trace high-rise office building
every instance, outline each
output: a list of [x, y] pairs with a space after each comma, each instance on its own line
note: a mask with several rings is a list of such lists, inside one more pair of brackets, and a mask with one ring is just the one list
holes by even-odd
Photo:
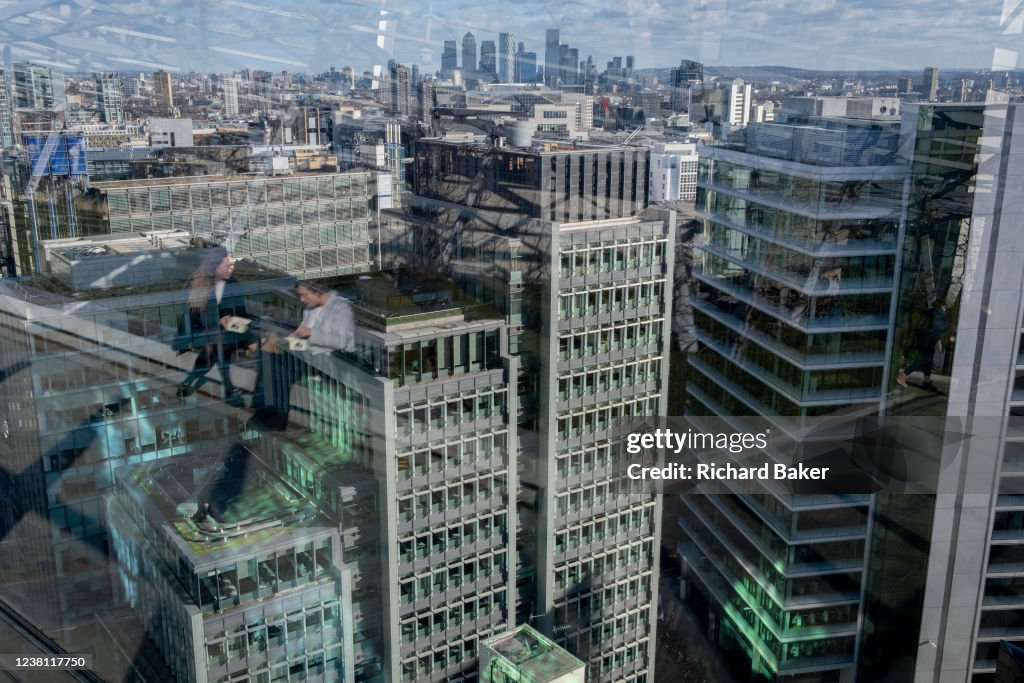
[[14, 143], [15, 139], [14, 130], [14, 107], [13, 105], [9, 72], [0, 69], [0, 149], [11, 147]]
[[561, 60], [559, 30], [558, 28], [546, 29], [545, 36], [544, 69], [544, 83], [548, 88], [556, 88], [561, 76]]
[[678, 67], [670, 69], [671, 103], [673, 111], [684, 111], [688, 109], [690, 88], [703, 83], [703, 63], [682, 59]]
[[239, 112], [238, 87], [240, 81], [234, 76], [227, 76], [222, 79], [221, 84], [223, 92], [223, 114], [226, 116], [238, 116]]
[[97, 75], [95, 79], [96, 97], [97, 108], [100, 112], [104, 123], [119, 125], [124, 124], [124, 111], [120, 76], [116, 73], [103, 73]]
[[918, 104], [905, 107], [901, 123], [791, 115], [789, 123], [751, 126], [742, 149], [707, 148], [700, 165], [698, 211], [706, 239], [696, 247], [694, 317], [702, 350], [690, 357], [689, 408], [701, 414], [811, 417], [839, 413], [972, 417], [976, 436], [958, 455], [962, 466], [942, 469], [935, 482], [937, 495], [790, 496], [737, 494], [726, 485], [716, 496], [679, 496], [683, 539], [679, 545], [691, 601], [709, 614], [708, 633], [728, 650], [744, 653], [756, 675], [766, 680], [904, 681], [993, 681], [999, 639], [1016, 639], [1019, 499], [1013, 486], [1020, 430], [1015, 421], [1022, 276], [1014, 260], [1023, 248], [1016, 232], [985, 228], [1003, 224], [1013, 200], [1001, 190], [1024, 173], [1012, 152], [1020, 145], [1016, 106]]
[[517, 82], [515, 69], [516, 57], [516, 46], [515, 35], [512, 33], [500, 33], [498, 44], [498, 75], [500, 82], [506, 83]]
[[658, 143], [652, 147], [650, 165], [651, 179], [650, 188], [651, 202], [693, 201], [696, 197], [698, 162], [697, 143]]
[[440, 139], [420, 139], [415, 146], [415, 192], [389, 238], [391, 258], [438, 268], [466, 291], [478, 293], [508, 317], [511, 353], [519, 358], [519, 467], [517, 620], [531, 623], [588, 665], [588, 681], [649, 681], [653, 664], [659, 543], [660, 505], [658, 497], [617, 479], [612, 461], [616, 438], [611, 430], [628, 416], [665, 414], [668, 324], [674, 215], [647, 214], [646, 149], [548, 145], [540, 150], [509, 147], [488, 151]]
[[495, 42], [490, 40], [481, 41], [480, 52], [479, 72], [488, 74], [495, 78], [497, 74], [497, 55]]
[[526, 52], [522, 43], [520, 43], [520, 48], [515, 57], [515, 64], [516, 70], [515, 81], [519, 83], [536, 83], [537, 79], [537, 54], [534, 52]]
[[411, 116], [412, 112], [412, 95], [411, 72], [409, 68], [403, 65], [397, 64], [391, 68], [390, 87], [391, 91], [390, 104], [392, 113], [399, 116]]
[[[854, 407], [878, 412], [885, 394], [885, 366], [891, 303], [896, 288], [895, 263], [906, 167], [892, 164], [898, 145], [897, 125], [850, 121], [840, 124], [763, 124], [746, 129], [743, 149], [702, 147], [696, 207], [705, 238], [694, 248], [694, 321], [701, 352], [689, 355], [688, 410], [699, 415], [819, 416]], [[762, 495], [740, 495], [723, 485], [718, 495], [677, 497], [683, 538], [678, 547], [692, 604], [699, 605], [710, 635], [725, 648], [745, 653], [755, 675], [767, 680], [794, 680], [814, 670], [822, 680], [853, 681], [861, 637], [869, 557], [867, 549], [873, 528], [872, 497], [778, 497], [766, 489]]]
[[175, 680], [205, 682], [243, 675], [282, 680], [349, 681], [355, 668], [353, 642], [353, 569], [342, 562], [343, 530], [303, 489], [278, 476], [248, 448], [238, 444], [225, 454], [188, 455], [163, 462], [134, 465], [117, 473], [115, 493], [107, 497], [112, 553], [119, 567], [119, 587], [138, 620], [155, 643]]
[[926, 101], [933, 102], [938, 101], [939, 73], [938, 67], [925, 67], [923, 73], [923, 78], [922, 82], [921, 95]]
[[[1024, 284], [1019, 260], [1024, 247], [1019, 230], [1012, 229], [1018, 209], [1012, 189], [1024, 175], [1019, 153], [1024, 137], [1020, 105], [922, 104], [906, 106], [901, 129], [900, 160], [909, 166], [910, 178], [890, 374], [904, 370], [907, 386], [890, 394], [888, 414], [926, 414], [966, 417], [974, 437], [965, 443], [957, 466], [940, 472], [936, 497], [922, 501], [919, 495], [887, 518], [894, 522], [907, 516], [926, 519], [910, 537], [895, 524], [887, 538], [893, 549], [878, 545], [879, 569], [889, 565], [914, 572], [912, 585], [924, 594], [906, 605], [915, 619], [908, 624], [888, 620], [882, 609], [867, 613], [874, 634], [865, 647], [862, 680], [889, 680], [875, 674], [886, 670], [886, 658], [916, 659], [913, 669], [897, 672], [917, 681], [942, 679], [987, 683], [994, 681], [999, 641], [1023, 642], [1018, 624], [1022, 601], [1016, 587], [1022, 581], [1018, 480], [1020, 468], [1022, 396], [1021, 311]], [[902, 585], [869, 586], [869, 605], [900, 605]]]
[[457, 42], [453, 40], [444, 40], [441, 66], [443, 71], [448, 73], [452, 72], [458, 68]]
[[727, 86], [727, 96], [726, 115], [722, 123], [728, 124], [730, 132], [747, 126], [750, 120], [752, 86], [741, 79], [737, 78]]
[[65, 109], [67, 104], [64, 77], [63, 73], [51, 67], [29, 62], [13, 63], [13, 95], [14, 105], [16, 109], [59, 111]]
[[470, 77], [477, 69], [478, 64], [477, 59], [477, 48], [475, 38], [471, 32], [467, 32], [462, 39], [462, 69], [464, 73], [464, 77]]
[[163, 109], [172, 109], [174, 105], [174, 95], [173, 90], [172, 75], [165, 71], [157, 71], [153, 73], [153, 89], [156, 106]]

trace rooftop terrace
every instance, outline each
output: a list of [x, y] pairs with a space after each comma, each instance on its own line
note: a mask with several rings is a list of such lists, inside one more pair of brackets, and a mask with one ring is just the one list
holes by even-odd
[[[519, 681], [535, 683], [546, 683], [562, 679], [569, 674], [577, 673], [582, 682], [585, 664], [580, 660], [542, 635], [530, 626], [525, 625], [483, 641], [482, 648], [485, 652], [493, 653], [506, 669], [511, 665], [520, 676]], [[488, 681], [487, 672], [481, 671], [481, 680]]]
[[133, 467], [122, 481], [137, 496], [141, 495], [158, 518], [150, 520], [171, 529], [182, 547], [195, 559], [202, 558], [204, 564], [225, 554], [236, 558], [241, 545], [258, 543], [261, 547], [269, 543], [309, 537], [310, 532], [330, 524], [308, 498], [281, 479], [256, 456], [244, 447], [236, 447], [224, 455], [186, 457]]

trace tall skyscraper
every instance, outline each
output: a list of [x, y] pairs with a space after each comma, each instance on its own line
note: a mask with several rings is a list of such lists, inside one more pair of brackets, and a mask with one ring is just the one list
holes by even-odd
[[579, 52], [577, 48], [568, 48], [565, 53], [565, 63], [563, 69], [565, 81], [563, 85], [574, 86], [580, 84], [580, 69]]
[[678, 112], [688, 110], [690, 99], [690, 88], [703, 82], [703, 63], [682, 59], [679, 66], [670, 70], [671, 100], [671, 106], [673, 110]]
[[545, 36], [544, 69], [544, 82], [547, 87], [552, 88], [556, 87], [561, 75], [560, 67], [561, 63], [561, 58], [559, 34], [559, 29], [546, 29]]
[[727, 86], [727, 104], [726, 115], [723, 122], [728, 124], [730, 132], [744, 127], [750, 122], [752, 86], [738, 78]]
[[500, 33], [498, 45], [498, 72], [499, 80], [504, 83], [517, 82], [515, 68], [516, 42], [514, 33]]
[[172, 77], [170, 73], [163, 71], [157, 71], [153, 73], [153, 89], [157, 107], [165, 109], [172, 109], [174, 105]]
[[67, 104], [65, 89], [64, 74], [51, 67], [27, 62], [13, 63], [13, 92], [14, 106], [18, 109], [54, 111], [64, 110]]
[[934, 102], [938, 100], [939, 74], [939, 69], [936, 67], [925, 67], [923, 73], [923, 78], [921, 92], [922, 97], [927, 101]]
[[394, 226], [389, 239], [395, 258], [414, 264], [431, 264], [468, 292], [481, 292], [508, 317], [510, 350], [519, 360], [518, 470], [517, 621], [531, 623], [588, 665], [588, 680], [606, 682], [650, 680], [656, 625], [660, 498], [614, 478], [615, 427], [625, 416], [658, 415], [666, 401], [668, 320], [674, 215], [647, 213], [647, 151], [639, 148], [567, 146], [538, 151], [522, 148], [483, 150], [440, 139], [420, 139], [415, 149], [415, 194], [407, 205], [411, 214]]
[[450, 73], [458, 68], [457, 43], [453, 40], [445, 40], [443, 50], [441, 67], [445, 72]]
[[[705, 238], [695, 247], [693, 307], [700, 352], [689, 355], [688, 409], [696, 414], [732, 416], [815, 416], [846, 409], [880, 410], [883, 401], [889, 307], [896, 287], [895, 260], [906, 167], [885, 164], [897, 153], [897, 125], [850, 121], [845, 124], [763, 124], [746, 129], [746, 146], [736, 150], [702, 147], [696, 206]], [[683, 538], [678, 547], [687, 576], [686, 587], [693, 604], [703, 604], [701, 618], [716, 624], [709, 632], [724, 648], [748, 652], [753, 672], [765, 680], [784, 680], [813, 666], [829, 681], [854, 679], [869, 558], [866, 549], [873, 527], [870, 496], [777, 499], [771, 492], [742, 496], [722, 487], [720, 495], [677, 497]], [[828, 626], [827, 636], [815, 629], [821, 623]], [[766, 225], [788, 227], [778, 233]]]
[[490, 75], [496, 78], [497, 60], [496, 46], [494, 41], [486, 40], [481, 42], [480, 51], [480, 56], [479, 71]]
[[227, 116], [238, 116], [239, 112], [238, 89], [238, 79], [234, 76], [227, 76], [223, 78], [221, 83], [223, 91], [223, 114]]
[[[1001, 190], [1024, 176], [1015, 152], [1023, 139], [1016, 105], [924, 104], [906, 105], [900, 121], [824, 118], [790, 113], [788, 123], [749, 126], [743, 145], [702, 151], [697, 206], [705, 238], [696, 248], [694, 308], [700, 351], [690, 356], [687, 392], [695, 414], [760, 415], [769, 420], [837, 414], [969, 418], [974, 437], [957, 448], [956, 464], [934, 474], [935, 495], [777, 496], [768, 491], [750, 496], [723, 487], [721, 496], [678, 496], [686, 591], [710, 621], [709, 634], [728, 650], [745, 653], [755, 674], [766, 680], [787, 680], [813, 670], [820, 681], [992, 681], [1000, 638], [1020, 638], [1011, 625], [1022, 600], [1013, 588], [1020, 580], [1017, 477], [1020, 401], [1022, 275], [1017, 256], [1024, 248], [1019, 231], [1001, 230], [1015, 199]], [[936, 428], [943, 449], [962, 438], [940, 421]]]
[[124, 123], [124, 112], [122, 96], [121, 79], [117, 73], [96, 74], [95, 81], [97, 107], [101, 114], [103, 121], [109, 124], [120, 125]]
[[520, 42], [520, 49], [516, 56], [516, 63], [515, 82], [520, 83], [535, 83], [537, 80], [537, 54], [534, 52], [528, 52], [523, 49], [523, 44]]
[[476, 71], [478, 66], [477, 57], [477, 47], [475, 38], [471, 32], [467, 32], [464, 36], [462, 42], [462, 69], [464, 73], [464, 77], [471, 77]]
[[409, 68], [403, 65], [397, 64], [391, 70], [390, 86], [391, 90], [391, 113], [400, 116], [408, 116], [412, 114], [412, 95], [411, 72]]
[[14, 143], [15, 138], [13, 125], [14, 121], [14, 108], [12, 100], [10, 77], [10, 73], [0, 69], [0, 149], [11, 147]]

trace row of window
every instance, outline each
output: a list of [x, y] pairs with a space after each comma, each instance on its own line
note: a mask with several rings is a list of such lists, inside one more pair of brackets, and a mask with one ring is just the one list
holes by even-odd
[[486, 639], [504, 629], [503, 623], [498, 623], [493, 626], [483, 629], [469, 638], [447, 643], [439, 650], [402, 662], [402, 680], [408, 682], [415, 682], [429, 679], [433, 673], [445, 672], [450, 666], [477, 661], [477, 640]]
[[591, 660], [589, 671], [595, 676], [606, 677], [611, 676], [621, 668], [630, 666], [637, 661], [645, 662], [647, 654], [647, 643], [637, 643], [605, 655], [595, 662]]
[[314, 248], [352, 242], [366, 242], [368, 238], [368, 225], [364, 220], [354, 222], [328, 222], [317, 225], [290, 225], [286, 227], [274, 227], [253, 231], [240, 237], [236, 243], [235, 251], [246, 253], [252, 252], [281, 251], [287, 249]]
[[252, 230], [277, 229], [302, 225], [330, 224], [341, 225], [350, 221], [365, 227], [369, 216], [369, 209], [365, 200], [343, 201], [332, 203], [275, 207], [258, 207], [232, 210], [222, 209], [209, 211], [179, 212], [164, 214], [144, 214], [111, 218], [109, 224], [111, 233], [157, 230], [181, 230], [203, 234], [234, 232], [238, 234]]
[[310, 635], [320, 639], [326, 629], [341, 629], [341, 619], [339, 603], [335, 602], [307, 605], [304, 609], [278, 615], [266, 622], [249, 623], [227, 632], [207, 636], [206, 641], [208, 667], [222, 666], [225, 662], [241, 660], [287, 643], [297, 644]]
[[666, 238], [645, 238], [617, 244], [600, 243], [588, 245], [576, 245], [563, 247], [560, 251], [560, 277], [568, 277], [612, 272], [626, 269], [664, 265]]
[[803, 400], [810, 400], [834, 396], [834, 392], [853, 392], [859, 395], [881, 389], [883, 370], [881, 366], [862, 368], [838, 368], [823, 370], [804, 370], [784, 360], [774, 353], [760, 346], [751, 344], [742, 336], [729, 330], [724, 334], [724, 339], [714, 340], [718, 352], [728, 356], [730, 361], [748, 368], [753, 367], [773, 377], [782, 384], [788, 386], [790, 393]]
[[564, 517], [569, 513], [615, 501], [632, 503], [636, 504], [645, 502], [650, 499], [650, 492], [646, 490], [646, 486], [638, 480], [620, 479], [594, 482], [557, 494], [555, 506], [557, 516]]
[[653, 529], [650, 508], [646, 507], [638, 509], [631, 509], [604, 516], [555, 533], [555, 546], [556, 552], [561, 553], [573, 549], [587, 546], [629, 531], [649, 532]]
[[561, 479], [587, 472], [616, 466], [620, 463], [613, 454], [619, 452], [610, 442], [602, 442], [584, 448], [556, 454], [557, 477]]
[[595, 315], [664, 304], [664, 280], [654, 280], [640, 283], [622, 284], [611, 284], [598, 288], [589, 288], [585, 291], [572, 291], [560, 294], [558, 314], [562, 319]]
[[488, 462], [494, 459], [501, 461], [506, 457], [507, 445], [507, 433], [499, 432], [491, 434], [486, 433], [464, 440], [434, 446], [400, 451], [396, 457], [398, 477], [403, 479], [432, 472], [440, 472], [452, 468], [457, 468], [479, 462]]
[[653, 548], [651, 540], [636, 540], [632, 542], [587, 556], [578, 560], [555, 567], [555, 588], [559, 590], [570, 589], [595, 582], [604, 574], [629, 567], [636, 571], [642, 568], [650, 567], [653, 560]]
[[559, 360], [588, 357], [596, 354], [653, 345], [660, 350], [664, 323], [660, 317], [636, 322], [630, 322], [604, 326], [597, 330], [586, 328], [564, 332], [559, 335]]
[[622, 420], [637, 417], [660, 415], [660, 394], [645, 394], [644, 396], [618, 402], [589, 407], [569, 414], [560, 414], [557, 420], [557, 439], [579, 438], [584, 435], [599, 433], [620, 426]]
[[365, 197], [367, 190], [366, 177], [361, 175], [349, 175], [294, 179], [257, 179], [219, 183], [212, 183], [144, 188], [112, 189], [106, 191], [109, 214], [113, 216], [151, 212], [178, 212], [230, 206], [239, 207], [286, 202], [307, 202], [325, 199]]
[[555, 599], [554, 605], [555, 624], [588, 623], [592, 620], [592, 614], [596, 614], [606, 607], [613, 607], [638, 598], [644, 604], [649, 604], [652, 592], [651, 567], [638, 567], [638, 571], [629, 577], [610, 584], [606, 582], [580, 594], [574, 592], [569, 599]]
[[332, 564], [330, 541], [326, 540], [269, 553], [259, 558], [254, 558], [219, 567], [200, 578], [198, 602], [205, 613], [265, 597], [277, 592], [330, 577]]
[[741, 227], [795, 245], [813, 248], [822, 247], [833, 249], [868, 241], [880, 246], [895, 246], [898, 224], [897, 220], [892, 218], [874, 218], [821, 220], [764, 205], [745, 199], [702, 188], [697, 188], [697, 209]]
[[784, 320], [808, 327], [829, 327], [851, 325], [884, 325], [888, 322], [891, 296], [888, 292], [840, 295], [830, 294], [810, 296], [791, 287], [704, 251], [701, 266], [695, 270], [703, 278], [714, 281], [715, 289], [698, 286], [698, 295], [707, 291], [707, 302], [736, 317], [743, 318], [751, 305], [742, 300], [746, 299]]
[[472, 557], [461, 563], [448, 563], [430, 572], [402, 579], [400, 583], [400, 596], [402, 601], [407, 603], [434, 595], [439, 595], [451, 589], [492, 577], [501, 577], [505, 575], [505, 551], [501, 551]]
[[334, 249], [329, 246], [321, 247], [316, 250], [302, 250], [283, 253], [260, 254], [254, 253], [251, 257], [265, 267], [297, 274], [306, 271], [325, 270], [329, 273], [314, 273], [318, 276], [339, 273], [345, 274], [361, 270], [370, 263], [369, 245], [365, 243], [358, 243], [351, 246], [344, 246]]
[[833, 292], [843, 286], [843, 281], [870, 286], [887, 286], [891, 284], [895, 270], [895, 257], [891, 255], [850, 256], [825, 258], [812, 256], [775, 243], [766, 241], [710, 221], [704, 221], [704, 238], [706, 243], [742, 263], [779, 277], [788, 279], [805, 288]]
[[754, 309], [748, 309], [744, 320], [716, 311], [716, 316], [726, 319], [733, 327], [727, 326], [715, 318], [699, 310], [694, 312], [694, 319], [697, 329], [714, 340], [728, 343], [735, 326], [743, 329], [746, 338], [761, 339], [767, 344], [784, 346], [779, 355], [786, 352], [806, 361], [834, 358], [838, 360], [881, 360], [886, 346], [886, 330], [859, 331], [855, 330], [832, 333], [809, 334], [785, 324], [773, 317]]
[[505, 477], [492, 474], [482, 474], [474, 478], [466, 479], [453, 485], [398, 498], [399, 520], [410, 521], [414, 519], [425, 519], [428, 515], [456, 509], [464, 505], [469, 505], [475, 502], [488, 500], [496, 496], [504, 496], [508, 493]]
[[336, 645], [319, 651], [299, 653], [290, 657], [282, 657], [267, 666], [254, 671], [248, 668], [238, 673], [217, 678], [215, 683], [284, 683], [290, 681], [303, 681], [322, 676], [324, 681], [338, 681], [343, 679], [342, 646]]
[[657, 382], [661, 376], [661, 358], [655, 358], [628, 362], [619, 365], [575, 372], [558, 379], [558, 399], [563, 400], [588, 396], [622, 388], [645, 384], [649, 382]]
[[446, 529], [421, 533], [412, 538], [407, 538], [400, 541], [399, 550], [401, 561], [410, 563], [415, 559], [424, 559], [428, 557], [440, 557], [446, 552], [473, 543], [490, 538], [498, 534], [504, 534], [507, 526], [507, 521], [503, 512], [462, 521], [456, 525]]
[[820, 203], [841, 204], [856, 201], [886, 201], [897, 202], [902, 199], [904, 182], [900, 180], [858, 180], [826, 181], [813, 178], [805, 178], [762, 169], [750, 168], [719, 160], [710, 160], [700, 162], [698, 173], [699, 181], [774, 197], [785, 196], [801, 203], [815, 206]]
[[[500, 367], [500, 333], [497, 329], [467, 333], [455, 336], [407, 343], [389, 348], [386, 365], [377, 369], [396, 382], [398, 387], [429, 380]], [[365, 363], [368, 359], [364, 350], [357, 349], [357, 356]]]
[[412, 643], [417, 640], [427, 638], [436, 633], [440, 633], [489, 616], [494, 612], [505, 613], [505, 588], [500, 588], [495, 590], [468, 596], [455, 603], [450, 603], [439, 611], [423, 615], [415, 615], [400, 622], [401, 638], [404, 643]]
[[507, 389], [502, 387], [493, 387], [488, 390], [478, 390], [474, 396], [464, 396], [460, 398], [446, 397], [421, 401], [398, 409], [396, 413], [396, 429], [398, 437], [406, 437], [412, 434], [420, 434], [427, 430], [434, 430], [468, 424], [478, 420], [504, 416], [506, 407]]

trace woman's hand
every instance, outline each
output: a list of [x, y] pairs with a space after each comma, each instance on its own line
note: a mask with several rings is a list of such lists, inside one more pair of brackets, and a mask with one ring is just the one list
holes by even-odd
[[311, 328], [305, 326], [301, 326], [289, 335], [289, 336], [293, 338], [300, 338], [304, 339], [310, 337], [312, 332]]

